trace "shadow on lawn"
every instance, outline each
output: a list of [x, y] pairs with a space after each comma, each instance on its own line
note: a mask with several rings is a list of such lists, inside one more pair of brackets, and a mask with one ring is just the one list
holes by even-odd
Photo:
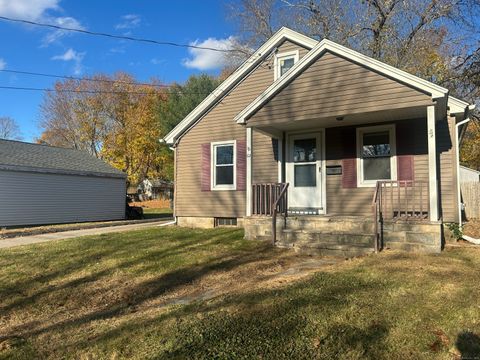
[[[255, 252], [237, 251], [235, 256], [224, 255], [209, 258], [207, 263], [180, 268], [137, 284], [117, 298], [109, 300], [108, 308], [99, 310], [44, 326], [39, 326], [38, 322], [34, 320], [11, 329], [14, 334], [20, 334], [25, 337], [34, 336], [52, 331], [60, 331], [101, 319], [108, 319], [136, 311], [137, 307], [152, 299], [156, 298], [180, 287], [191, 283], [215, 271], [228, 271], [243, 265], [260, 260], [273, 250], [268, 246], [257, 248]], [[144, 255], [131, 260], [127, 258], [107, 268], [79, 278], [56, 285], [50, 286], [46, 284], [39, 290], [28, 296], [23, 297], [7, 305], [0, 308], [2, 313], [15, 310], [19, 310], [26, 305], [34, 302], [43, 297], [47, 297], [59, 290], [71, 288], [74, 294], [79, 286], [105, 278], [122, 268], [128, 268], [150, 262], [159, 262], [163, 258], [183, 253], [193, 246], [197, 246], [200, 240], [197, 238], [193, 240], [183, 240], [176, 246], [145, 253]], [[216, 236], [210, 236], [208, 241], [202, 241], [202, 246], [210, 246], [225, 241], [225, 234], [221, 233]], [[39, 277], [35, 281], [46, 281], [57, 276], [63, 271], [59, 270]], [[97, 259], [98, 253], [87, 258], [87, 260]], [[115, 252], [108, 253], [108, 257], [115, 257]], [[79, 268], [71, 267], [68, 271], [73, 272]], [[28, 288], [29, 283], [23, 283], [23, 287]], [[64, 277], [69, 273], [63, 272]], [[77, 296], [82, 296], [80, 291]]]
[[474, 333], [468, 331], [464, 331], [457, 336], [456, 346], [459, 351], [461, 355], [461, 359], [480, 359], [480, 337]]

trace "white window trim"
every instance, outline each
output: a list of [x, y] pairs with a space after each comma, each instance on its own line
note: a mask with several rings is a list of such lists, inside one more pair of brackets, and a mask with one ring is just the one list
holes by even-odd
[[296, 50], [292, 51], [275, 54], [274, 59], [274, 80], [276, 80], [281, 77], [280, 75], [280, 71], [279, 60], [282, 59], [289, 58], [293, 58], [294, 60], [294, 64], [298, 62], [299, 60], [299, 50]]
[[360, 127], [356, 129], [357, 157], [357, 187], [375, 187], [378, 180], [364, 180], [363, 167], [362, 149], [363, 145], [363, 134], [368, 133], [382, 131], [388, 131], [391, 148], [390, 164], [391, 168], [391, 179], [384, 179], [387, 180], [397, 180], [397, 164], [396, 141], [396, 133], [394, 123], [389, 125], [384, 125], [365, 127]]
[[[237, 169], [236, 140], [231, 140], [227, 141], [211, 142], [211, 190], [236, 190], [237, 182], [236, 175]], [[216, 185], [216, 147], [223, 145], [233, 145], [233, 185]]]

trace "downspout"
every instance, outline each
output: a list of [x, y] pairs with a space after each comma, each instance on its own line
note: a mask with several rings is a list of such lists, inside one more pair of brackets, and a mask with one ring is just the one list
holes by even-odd
[[[461, 197], [460, 174], [460, 162], [459, 158], [460, 144], [459, 132], [460, 126], [466, 124], [471, 120], [468, 115], [466, 118], [455, 125], [456, 147], [456, 165], [457, 169], [456, 173], [457, 181], [457, 196], [458, 208], [459, 226], [461, 230], [463, 226], [462, 221], [462, 206]], [[475, 244], [480, 245], [480, 239], [473, 238], [466, 235], [462, 235], [462, 239], [471, 242]], [[467, 109], [467, 113], [475, 108], [475, 105], [470, 105]]]

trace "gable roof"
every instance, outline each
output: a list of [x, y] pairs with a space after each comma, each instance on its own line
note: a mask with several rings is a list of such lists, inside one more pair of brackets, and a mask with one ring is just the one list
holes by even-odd
[[306, 55], [291, 68], [283, 77], [276, 81], [235, 117], [235, 121], [242, 124], [262, 106], [272, 98], [287, 85], [296, 78], [296, 76], [312, 64], [327, 51], [343, 57], [400, 82], [407, 84], [414, 88], [431, 95], [432, 99], [444, 98], [448, 93], [448, 89], [442, 87], [384, 63], [326, 39], [320, 42]]
[[242, 80], [246, 76], [264, 60], [270, 53], [274, 49], [284, 41], [288, 40], [303, 46], [307, 48], [312, 49], [318, 42], [318, 41], [299, 33], [285, 27], [282, 27], [248, 59], [223, 82], [190, 113], [168, 134], [162, 139], [168, 144], [174, 144], [178, 138], [203, 116], [220, 100]]
[[4, 140], [0, 139], [0, 170], [6, 170], [36, 172], [76, 175], [85, 175], [107, 177], [125, 178], [126, 174], [114, 168], [103, 161], [91, 155], [86, 152], [77, 150], [11, 140]]

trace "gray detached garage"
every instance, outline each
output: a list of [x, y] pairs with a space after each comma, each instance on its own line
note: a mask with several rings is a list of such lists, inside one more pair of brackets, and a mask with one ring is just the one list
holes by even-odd
[[126, 184], [126, 175], [122, 172], [85, 152], [76, 150], [8, 140], [0, 140], [0, 227], [24, 225], [49, 224], [92, 221], [125, 219]]

